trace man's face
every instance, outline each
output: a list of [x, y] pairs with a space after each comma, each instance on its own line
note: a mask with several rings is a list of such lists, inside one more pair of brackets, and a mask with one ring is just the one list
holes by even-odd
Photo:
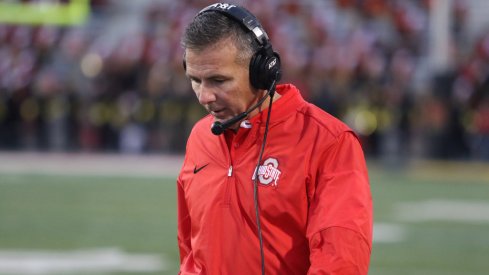
[[198, 99], [200, 104], [204, 106], [210, 114], [214, 116], [216, 121], [224, 121], [234, 116], [247, 110], [251, 104], [256, 101], [256, 92], [252, 87], [249, 81], [249, 73], [248, 64], [237, 64], [237, 58], [238, 50], [231, 41], [230, 39], [223, 39], [215, 44], [200, 51], [186, 49], [186, 72], [191, 81], [192, 87]]

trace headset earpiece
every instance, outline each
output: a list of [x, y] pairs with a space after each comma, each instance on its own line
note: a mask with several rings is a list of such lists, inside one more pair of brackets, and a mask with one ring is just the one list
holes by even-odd
[[280, 64], [280, 56], [269, 47], [270, 49], [262, 48], [252, 56], [249, 69], [250, 75], [250, 81], [253, 87], [260, 89], [268, 89], [274, 80], [279, 81], [281, 77]]

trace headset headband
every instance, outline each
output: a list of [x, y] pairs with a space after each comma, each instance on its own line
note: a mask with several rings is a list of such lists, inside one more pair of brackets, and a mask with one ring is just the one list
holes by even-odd
[[215, 11], [220, 13], [238, 22], [248, 30], [253, 33], [260, 46], [264, 46], [269, 43], [269, 39], [266, 33], [255, 16], [245, 9], [239, 7], [235, 5], [224, 3], [216, 3], [206, 7], [200, 11], [197, 15], [198, 16], [206, 12]]

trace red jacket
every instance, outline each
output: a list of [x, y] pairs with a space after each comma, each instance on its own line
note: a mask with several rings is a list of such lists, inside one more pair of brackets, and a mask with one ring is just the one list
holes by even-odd
[[[269, 132], [262, 163], [259, 172], [259, 195], [260, 215], [264, 245], [266, 274], [367, 274], [372, 240], [372, 202], [366, 166], [362, 150], [355, 135], [346, 125], [315, 106], [306, 102], [295, 87], [290, 85], [277, 85], [277, 91], [282, 97], [273, 103]], [[263, 111], [250, 119], [248, 127], [241, 127], [236, 134], [230, 131], [224, 135], [214, 136], [209, 129], [214, 119], [208, 115], [195, 125], [188, 140], [185, 160], [177, 181], [178, 199], [178, 241], [180, 252], [180, 274], [240, 274], [247, 275], [261, 273], [259, 242], [257, 232], [253, 195], [253, 176], [262, 140], [267, 111]]]

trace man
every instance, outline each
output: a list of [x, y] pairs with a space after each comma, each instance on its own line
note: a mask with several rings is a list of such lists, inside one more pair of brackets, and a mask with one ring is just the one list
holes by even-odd
[[196, 123], [188, 140], [185, 160], [177, 181], [178, 201], [178, 241], [180, 252], [180, 274], [367, 274], [370, 256], [372, 235], [372, 204], [367, 172], [363, 153], [356, 136], [348, 127], [330, 115], [304, 100], [296, 87], [291, 84], [277, 85], [274, 94], [275, 84], [279, 77], [280, 62], [278, 54], [273, 51], [265, 32], [254, 16], [241, 7], [219, 3], [210, 6], [200, 12], [186, 29], [182, 41], [185, 52], [184, 66], [198, 100], [210, 114]]

